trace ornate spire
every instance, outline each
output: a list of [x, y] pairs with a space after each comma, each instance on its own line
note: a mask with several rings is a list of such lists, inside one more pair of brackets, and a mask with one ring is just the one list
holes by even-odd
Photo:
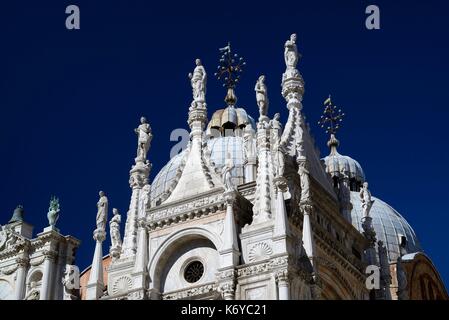
[[223, 80], [223, 86], [227, 88], [227, 94], [225, 100], [228, 106], [233, 106], [236, 104], [237, 98], [234, 92], [235, 86], [239, 81], [241, 72], [243, 71], [243, 67], [247, 64], [246, 63], [243, 58], [237, 54], [233, 54], [231, 50], [231, 45], [228, 41], [228, 45], [224, 47], [219, 49], [222, 54], [219, 61], [220, 63], [215, 74], [218, 80]]
[[331, 99], [331, 95], [324, 101], [324, 109], [323, 114], [318, 122], [318, 123], [323, 129], [326, 125], [326, 133], [330, 134], [330, 138], [327, 144], [331, 150], [331, 154], [336, 154], [339, 143], [335, 136], [340, 127], [340, 123], [345, 115], [339, 108], [332, 103]]

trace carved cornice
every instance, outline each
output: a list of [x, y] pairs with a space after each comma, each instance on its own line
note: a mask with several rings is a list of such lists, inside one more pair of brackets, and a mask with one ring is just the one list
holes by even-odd
[[212, 293], [217, 290], [217, 285], [214, 283], [208, 283], [210, 284], [206, 284], [199, 286], [183, 290], [163, 294], [162, 299], [165, 300], [173, 300], [189, 298], [193, 296], [201, 295], [205, 294]]
[[181, 222], [192, 219], [199, 218], [214, 212], [225, 209], [225, 200], [222, 193], [221, 187], [217, 192], [211, 194], [201, 195], [197, 197], [189, 199], [185, 199], [165, 205], [158, 206], [153, 208], [149, 211], [148, 226], [150, 230]]
[[273, 258], [268, 261], [263, 263], [253, 264], [247, 265], [238, 269], [237, 272], [238, 277], [243, 277], [266, 273], [280, 268], [287, 267], [288, 263], [288, 256], [279, 256], [274, 258]]

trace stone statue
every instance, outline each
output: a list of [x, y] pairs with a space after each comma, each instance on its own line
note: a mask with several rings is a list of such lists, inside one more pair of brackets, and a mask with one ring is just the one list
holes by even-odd
[[75, 265], [66, 264], [64, 275], [63, 280], [62, 278], [62, 283], [64, 287], [64, 300], [77, 300], [78, 298], [78, 294], [77, 290], [80, 290], [79, 268]]
[[284, 152], [283, 148], [281, 144], [281, 139], [280, 135], [277, 135], [274, 140], [273, 143], [274, 161], [275, 169], [274, 167], [275, 175], [275, 176], [279, 176], [277, 177], [283, 176], [285, 169], [285, 163]]
[[285, 168], [284, 150], [281, 143], [281, 125], [279, 119], [281, 114], [276, 113], [272, 119], [269, 124], [271, 132], [272, 149], [274, 157], [274, 172], [276, 176], [283, 176]]
[[109, 223], [110, 227], [111, 245], [112, 248], [116, 248], [121, 247], [122, 243], [121, 239], [120, 230], [121, 216], [119, 213], [118, 209], [114, 208], [113, 209], [113, 216], [110, 221]]
[[272, 130], [276, 130], [280, 131], [282, 127], [279, 120], [280, 119], [280, 115], [281, 114], [277, 113], [273, 116], [273, 118], [274, 119], [270, 120], [270, 126]]
[[107, 220], [108, 204], [108, 200], [104, 192], [100, 190], [99, 195], [100, 197], [98, 202], [97, 203], [97, 207], [98, 209], [96, 219], [97, 229], [100, 230], [105, 231]]
[[255, 150], [254, 131], [249, 122], [246, 122], [245, 125], [243, 137], [244, 139], [244, 155], [246, 160], [248, 160], [248, 158], [255, 157]]
[[24, 217], [24, 210], [22, 205], [18, 205], [15, 209], [13, 213], [13, 215], [9, 221], [9, 223], [17, 222], [19, 221], [23, 221]]
[[140, 192], [139, 198], [139, 202], [138, 217], [140, 218], [145, 217], [146, 213], [147, 208], [148, 209], [150, 198], [150, 194], [151, 188], [149, 184], [146, 184], [142, 189]]
[[188, 76], [191, 80], [191, 84], [193, 92], [193, 100], [196, 102], [204, 102], [205, 100], [206, 89], [207, 75], [205, 69], [202, 64], [200, 59], [196, 59], [195, 62], [196, 66], [193, 72], [193, 74], [189, 72]]
[[149, 123], [147, 121], [145, 117], [141, 117], [140, 121], [141, 123], [138, 128], [135, 129], [135, 131], [138, 135], [138, 145], [137, 156], [143, 163], [146, 159], [146, 158], [148, 151], [149, 150], [152, 138], [151, 127]]
[[362, 205], [361, 204], [364, 213], [364, 217], [368, 217], [369, 215], [369, 213], [373, 203], [374, 203], [374, 200], [371, 199], [371, 194], [369, 190], [368, 189], [368, 182], [364, 182], [359, 194]]
[[49, 210], [47, 214], [47, 217], [49, 222], [49, 226], [50, 226], [54, 227], [59, 217], [60, 207], [59, 203], [59, 199], [55, 197], [52, 197], [50, 201]]
[[300, 178], [301, 193], [301, 197], [300, 201], [302, 202], [310, 200], [310, 186], [309, 173], [307, 169], [306, 168], [306, 161], [301, 161], [299, 164], [298, 171]]
[[228, 152], [226, 157], [225, 164], [222, 169], [222, 173], [223, 183], [225, 187], [225, 191], [235, 191], [236, 189], [232, 181], [232, 179], [231, 172], [234, 167], [234, 165], [233, 161], [229, 152]]
[[299, 59], [299, 56], [296, 43], [297, 37], [295, 33], [291, 35], [289, 40], [287, 40], [285, 44], [284, 57], [287, 70], [292, 69], [296, 69], [296, 66]]
[[268, 104], [267, 89], [265, 83], [264, 84], [265, 76], [261, 75], [258, 79], [255, 86], [256, 95], [256, 99], [259, 110], [260, 117], [263, 117], [267, 115], [268, 108]]
[[30, 288], [27, 294], [24, 299], [25, 300], [39, 300], [40, 298], [40, 291], [37, 287], [37, 283], [34, 281], [33, 280], [30, 284]]

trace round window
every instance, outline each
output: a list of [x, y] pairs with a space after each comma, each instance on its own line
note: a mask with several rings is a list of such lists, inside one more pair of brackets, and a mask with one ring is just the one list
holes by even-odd
[[184, 277], [186, 281], [190, 283], [194, 283], [200, 280], [204, 272], [204, 268], [203, 264], [199, 261], [193, 261], [186, 266], [184, 272]]

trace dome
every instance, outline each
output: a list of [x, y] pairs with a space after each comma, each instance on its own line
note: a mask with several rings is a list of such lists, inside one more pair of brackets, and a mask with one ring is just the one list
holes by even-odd
[[330, 177], [339, 176], [343, 173], [346, 173], [350, 179], [355, 179], [357, 182], [362, 183], [365, 181], [365, 176], [362, 168], [360, 164], [355, 160], [348, 156], [342, 155], [337, 152], [329, 155], [322, 159], [325, 165], [326, 172], [332, 176]]
[[[373, 226], [376, 233], [377, 240], [381, 240], [386, 246], [390, 262], [391, 261], [396, 261], [400, 253], [400, 236], [405, 236], [407, 240], [406, 250], [409, 253], [417, 252], [422, 250], [417, 237], [414, 231], [407, 221], [393, 208], [378, 198], [372, 197], [374, 201], [373, 205], [370, 211], [370, 215], [373, 219]], [[358, 192], [351, 192], [351, 202], [353, 206], [351, 213], [351, 219], [354, 226], [359, 232], [363, 232], [361, 221], [363, 217], [363, 211], [361, 207], [361, 203]]]
[[[244, 183], [244, 150], [243, 145], [244, 141], [242, 137], [237, 137], [229, 136], [227, 137], [219, 137], [208, 140], [207, 147], [210, 154], [210, 160], [218, 171], [221, 171], [225, 161], [227, 152], [229, 152], [235, 166], [231, 173], [235, 184], [238, 185]], [[181, 170], [184, 157], [186, 154], [186, 149], [172, 158], [159, 172], [154, 179], [151, 185], [151, 191], [152, 205], [154, 205], [161, 195], [170, 188], [176, 177], [178, 170]]]

